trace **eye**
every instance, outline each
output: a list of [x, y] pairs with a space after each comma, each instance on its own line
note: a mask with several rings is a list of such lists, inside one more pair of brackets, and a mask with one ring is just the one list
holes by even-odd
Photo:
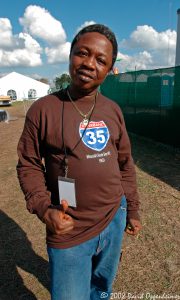
[[100, 57], [98, 58], [97, 59], [97, 60], [99, 64], [106, 65], [106, 63], [105, 59], [104, 59]]
[[78, 50], [76, 54], [81, 57], [83, 57], [88, 55], [88, 52], [85, 50]]

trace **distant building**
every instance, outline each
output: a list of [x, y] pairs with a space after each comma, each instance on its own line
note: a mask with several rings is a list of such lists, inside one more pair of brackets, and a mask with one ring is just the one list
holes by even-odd
[[0, 95], [5, 95], [3, 96], [10, 95], [12, 100], [36, 99], [41, 97], [47, 95], [50, 88], [50, 86], [37, 80], [31, 78], [15, 72], [13, 72], [1, 78], [0, 79]]

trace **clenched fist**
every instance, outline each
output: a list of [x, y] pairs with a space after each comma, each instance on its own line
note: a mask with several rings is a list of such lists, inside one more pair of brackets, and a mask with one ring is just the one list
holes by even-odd
[[62, 206], [62, 210], [48, 208], [43, 217], [43, 221], [46, 225], [49, 230], [55, 234], [59, 235], [67, 233], [71, 230], [72, 230], [74, 226], [74, 222], [71, 216], [69, 216], [66, 212], [68, 208], [68, 204], [66, 200], [62, 200], [61, 202]]

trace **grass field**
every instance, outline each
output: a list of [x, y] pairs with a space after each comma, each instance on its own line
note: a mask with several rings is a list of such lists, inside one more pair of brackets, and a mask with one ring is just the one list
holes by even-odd
[[[138, 182], [141, 204], [141, 211], [143, 230], [136, 238], [125, 236], [121, 264], [114, 285], [112, 299], [155, 299], [155, 296], [172, 297], [169, 299], [180, 299], [180, 194], [179, 190], [180, 178], [180, 159], [179, 152], [154, 142], [131, 135], [133, 155], [136, 165]], [[23, 127], [25, 113], [28, 107], [24, 107], [23, 103], [19, 103], [7, 109], [11, 117], [9, 123], [0, 122], [0, 151], [1, 155], [0, 162], [0, 242], [0, 300], [28, 300], [32, 299], [43, 300], [50, 300], [49, 285], [48, 266], [45, 241], [45, 228], [35, 215], [28, 214], [23, 196], [18, 184], [15, 168], [17, 161], [16, 147]]]

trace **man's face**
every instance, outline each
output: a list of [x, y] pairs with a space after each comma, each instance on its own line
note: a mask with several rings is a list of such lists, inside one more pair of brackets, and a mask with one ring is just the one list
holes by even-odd
[[70, 61], [69, 70], [72, 81], [73, 86], [79, 89], [88, 91], [92, 91], [98, 87], [104, 80], [106, 76], [110, 70], [112, 65], [112, 61], [113, 49], [111, 42], [103, 35], [96, 32], [92, 32], [83, 34], [73, 47], [70, 57]]

